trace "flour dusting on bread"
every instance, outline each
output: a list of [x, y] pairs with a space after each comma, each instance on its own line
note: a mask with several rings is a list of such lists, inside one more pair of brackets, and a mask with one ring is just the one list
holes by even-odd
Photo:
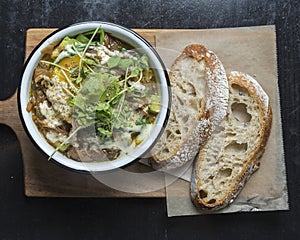
[[203, 209], [210, 210], [217, 210], [228, 206], [238, 195], [252, 174], [258, 169], [260, 164], [259, 160], [263, 153], [270, 133], [272, 118], [271, 108], [269, 104], [269, 100], [267, 95], [257, 81], [250, 76], [246, 74], [238, 72], [232, 72], [228, 74], [229, 88], [229, 105], [226, 116], [216, 129], [209, 139], [204, 147], [200, 150], [198, 158], [196, 158], [192, 175], [191, 188], [191, 197], [195, 205]]
[[186, 47], [181, 54], [175, 61], [171, 69], [170, 75], [170, 79], [172, 90], [172, 106], [169, 120], [163, 135], [152, 151], [153, 159], [150, 164], [155, 168], [175, 168], [181, 166], [187, 162], [192, 161], [198, 152], [200, 147], [204, 145], [209, 136], [226, 114], [228, 99], [228, 83], [225, 70], [221, 62], [215, 54], [200, 44], [193, 44]]

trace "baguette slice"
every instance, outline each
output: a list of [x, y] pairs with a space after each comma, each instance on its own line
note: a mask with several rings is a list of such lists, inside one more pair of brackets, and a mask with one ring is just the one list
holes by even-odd
[[206, 210], [217, 210], [225, 207], [234, 201], [250, 177], [259, 167], [259, 159], [263, 153], [270, 133], [272, 118], [272, 113], [268, 97], [257, 81], [250, 76], [246, 74], [238, 72], [232, 72], [227, 75], [229, 84], [229, 103], [226, 117], [224, 119], [199, 153], [198, 158], [195, 159], [190, 188], [191, 192], [191, 198], [194, 204], [199, 207]]
[[149, 163], [156, 169], [170, 169], [179, 167], [190, 160], [193, 160], [197, 154], [201, 145], [203, 145], [212, 132], [225, 116], [228, 102], [228, 83], [225, 70], [221, 62], [215, 54], [200, 44], [187, 45], [179, 57], [175, 61], [170, 72], [170, 79], [172, 91], [172, 105], [169, 120], [165, 130], [162, 136], [152, 151], [152, 158]]

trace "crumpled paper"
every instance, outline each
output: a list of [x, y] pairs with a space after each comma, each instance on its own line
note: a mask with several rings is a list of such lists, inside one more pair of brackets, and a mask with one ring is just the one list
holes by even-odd
[[[265, 26], [236, 28], [216, 29], [165, 31], [156, 35], [156, 49], [169, 69], [173, 62], [187, 44], [198, 43], [205, 45], [209, 49], [216, 53], [223, 64], [227, 72], [235, 70], [247, 73], [256, 78], [269, 96], [273, 113], [273, 119], [271, 132], [264, 155], [261, 159], [260, 169], [254, 173], [236, 200], [228, 207], [215, 213], [262, 211], [289, 210], [288, 199], [282, 135], [281, 119], [277, 71], [276, 40], [275, 25]], [[189, 168], [182, 177], [174, 182], [174, 176], [165, 174], [168, 217], [177, 216], [204, 214], [201, 211], [194, 207], [190, 200], [189, 189], [189, 184], [191, 169]]]

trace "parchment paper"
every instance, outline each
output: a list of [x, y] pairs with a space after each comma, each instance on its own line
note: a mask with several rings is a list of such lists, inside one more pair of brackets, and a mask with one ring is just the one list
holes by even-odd
[[[239, 196], [232, 205], [216, 213], [248, 211], [262, 211], [285, 210], [289, 209], [288, 203], [282, 134], [279, 95], [277, 73], [276, 41], [275, 26], [268, 26], [222, 29], [198, 30], [185, 30], [174, 32], [170, 32], [160, 33], [156, 35], [156, 48], [165, 63], [169, 69], [175, 58], [176, 53], [180, 53], [186, 45], [193, 43], [199, 43], [204, 45], [218, 55], [224, 66], [227, 72], [234, 70], [245, 72], [255, 77], [262, 86], [270, 98], [273, 115], [273, 119], [271, 132], [264, 155], [261, 159], [261, 165], [259, 170], [252, 176]], [[197, 215], [195, 214], [203, 214], [191, 204], [189, 192], [189, 182], [179, 179], [172, 184], [166, 187], [168, 216]], [[190, 178], [190, 170], [182, 177], [188, 181]], [[172, 180], [172, 176], [166, 175], [166, 183]]]

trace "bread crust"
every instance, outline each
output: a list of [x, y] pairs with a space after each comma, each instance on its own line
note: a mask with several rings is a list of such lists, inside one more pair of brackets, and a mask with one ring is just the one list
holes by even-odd
[[272, 122], [272, 111], [268, 97], [262, 88], [254, 78], [244, 73], [235, 71], [227, 74], [228, 81], [230, 86], [235, 84], [248, 90], [249, 95], [259, 103], [259, 107], [261, 119], [260, 123], [261, 127], [260, 134], [260, 138], [250, 155], [247, 156], [246, 165], [240, 173], [234, 186], [228, 190], [222, 199], [220, 199], [213, 203], [205, 202], [200, 196], [201, 183], [200, 178], [201, 164], [203, 160], [204, 156], [203, 152], [201, 151], [196, 159], [195, 159], [190, 188], [191, 199], [195, 206], [207, 211], [213, 211], [221, 209], [232, 203], [237, 197], [242, 190], [246, 183], [254, 172], [259, 169], [260, 162], [259, 160], [264, 153], [268, 138], [270, 134]]
[[195, 125], [190, 127], [190, 130], [186, 137], [170, 156], [164, 159], [160, 159], [153, 151], [150, 163], [154, 169], [170, 169], [179, 167], [183, 165], [187, 162], [194, 159], [198, 152], [200, 147], [204, 145], [208, 138], [220, 122], [225, 116], [228, 103], [228, 98], [229, 94], [228, 87], [228, 83], [225, 70], [221, 62], [213, 52], [207, 49], [203, 45], [197, 44], [193, 44], [185, 47], [185, 48], [179, 57], [175, 61], [170, 72], [170, 77], [171, 85], [172, 87], [172, 79], [174, 74], [173, 70], [177, 63], [183, 59], [189, 57], [195, 59], [198, 63], [203, 60], [205, 61], [206, 65], [205, 71], [206, 79], [206, 84], [207, 90], [204, 95], [205, 95], [201, 110], [197, 118]]

